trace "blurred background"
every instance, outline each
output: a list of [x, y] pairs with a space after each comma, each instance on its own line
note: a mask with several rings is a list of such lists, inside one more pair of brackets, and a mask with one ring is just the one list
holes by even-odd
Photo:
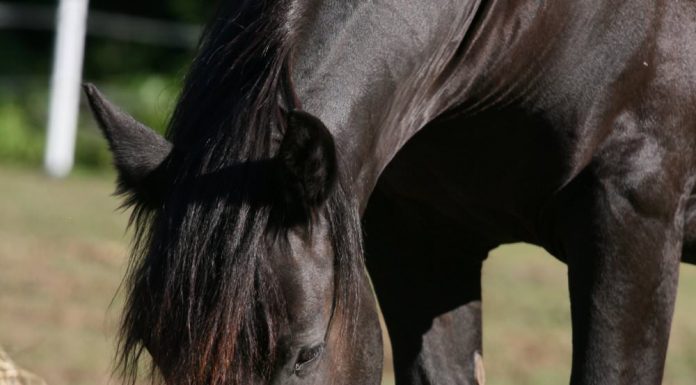
[[[110, 375], [115, 337], [122, 301], [117, 292], [127, 264], [129, 234], [125, 231], [128, 213], [118, 210], [119, 202], [112, 196], [114, 176], [106, 144], [100, 135], [82, 99], [78, 123], [74, 171], [65, 179], [48, 178], [42, 170], [46, 140], [57, 0], [0, 0], [0, 344], [20, 366], [43, 377], [49, 385], [87, 385], [121, 383]], [[163, 129], [194, 51], [200, 27], [213, 8], [214, 0], [101, 0], [91, 2], [84, 60], [83, 79], [97, 84], [112, 100], [152, 128]], [[570, 320], [564, 266], [540, 249], [526, 245], [513, 245], [494, 250], [484, 269], [484, 350], [488, 384], [566, 384], [570, 368]], [[696, 373], [696, 268], [684, 265], [667, 366], [665, 384], [693, 384]], [[393, 384], [388, 349], [384, 384]]]

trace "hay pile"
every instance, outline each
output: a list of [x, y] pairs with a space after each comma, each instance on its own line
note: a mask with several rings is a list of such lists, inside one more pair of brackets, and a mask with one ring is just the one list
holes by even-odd
[[37, 376], [17, 368], [10, 358], [1, 347], [0, 350], [0, 385], [47, 385], [42, 379]]

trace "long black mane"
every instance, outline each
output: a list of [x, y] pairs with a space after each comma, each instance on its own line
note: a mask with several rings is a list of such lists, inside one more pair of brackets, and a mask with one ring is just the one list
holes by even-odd
[[[164, 200], [155, 207], [132, 200], [135, 243], [126, 285], [128, 297], [122, 325], [119, 350], [120, 370], [134, 382], [142, 352], [147, 349], [153, 357], [153, 380], [159, 372], [167, 383], [187, 384], [250, 384], [268, 375], [277, 352], [276, 342], [287, 323], [285, 300], [270, 264], [271, 249], [281, 241], [288, 226], [282, 214], [283, 207], [274, 200], [273, 184], [268, 182], [274, 153], [285, 129], [285, 111], [297, 106], [290, 79], [291, 31], [291, 10], [282, 1], [250, 1], [224, 2], [204, 33], [199, 52], [190, 70], [167, 133], [175, 149], [165, 163]], [[325, 206], [335, 253], [334, 288], [335, 312], [345, 312], [356, 307], [362, 255], [357, 210], [348, 193], [345, 178], [339, 175], [339, 182]]]

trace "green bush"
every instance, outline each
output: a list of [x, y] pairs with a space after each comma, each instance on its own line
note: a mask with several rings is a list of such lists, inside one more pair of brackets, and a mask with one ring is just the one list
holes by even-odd
[[0, 88], [0, 160], [35, 165], [40, 164], [45, 140], [45, 131], [42, 126], [44, 125], [47, 107], [42, 101], [46, 99], [46, 86], [40, 87], [38, 82], [19, 82], [21, 83]]
[[44, 136], [32, 129], [26, 112], [18, 103], [9, 102], [4, 104], [0, 104], [0, 159], [31, 164], [39, 164], [43, 147]]
[[[48, 103], [48, 79], [22, 82], [21, 86], [0, 88], [0, 127], [0, 161], [21, 164], [34, 167], [41, 164], [45, 145]], [[177, 80], [158, 75], [150, 75], [120, 79], [111, 79], [107, 82], [96, 82], [97, 86], [114, 102], [133, 115], [137, 119], [161, 132], [165, 129], [167, 120], [174, 105], [179, 85]], [[102, 170], [111, 166], [111, 157], [106, 144], [83, 98], [80, 111], [75, 158], [76, 167], [81, 169]]]

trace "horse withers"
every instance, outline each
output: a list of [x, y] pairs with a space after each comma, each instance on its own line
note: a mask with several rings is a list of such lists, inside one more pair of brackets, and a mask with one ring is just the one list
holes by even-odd
[[381, 339], [367, 266], [392, 340], [397, 385], [481, 383], [481, 267], [490, 249], [502, 244], [523, 241], [542, 246], [568, 265], [573, 335], [572, 384], [660, 384], [662, 377], [681, 259], [696, 262], [696, 3], [661, 0], [561, 1], [452, 0], [438, 3], [414, 0], [344, 1], [303, 0], [225, 1], [206, 30], [164, 139], [111, 104], [92, 86], [85, 87], [95, 114], [110, 144], [119, 174], [119, 190], [133, 209], [135, 242], [120, 344], [121, 369], [134, 376], [142, 351], [152, 356], [154, 374], [168, 384], [379, 384], [381, 369]]

